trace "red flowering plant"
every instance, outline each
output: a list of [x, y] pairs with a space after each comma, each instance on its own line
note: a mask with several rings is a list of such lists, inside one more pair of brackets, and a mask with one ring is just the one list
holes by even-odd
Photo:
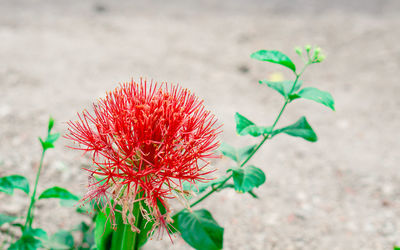
[[132, 232], [140, 232], [140, 228], [138, 216], [143, 216], [152, 226], [150, 233], [156, 228], [165, 229], [169, 233], [172, 229], [170, 225], [172, 221], [168, 200], [175, 198], [185, 199], [183, 182], [194, 183], [198, 181], [203, 182], [208, 180], [207, 174], [214, 170], [208, 168], [209, 163], [207, 160], [216, 157], [215, 151], [218, 147], [217, 135], [220, 131], [216, 124], [216, 118], [204, 107], [203, 102], [187, 90], [174, 85], [151, 83], [141, 79], [139, 83], [132, 81], [121, 85], [93, 105], [93, 114], [85, 110], [79, 115], [79, 120], [75, 122], [69, 122], [69, 133], [65, 137], [78, 143], [79, 147], [74, 148], [83, 150], [91, 155], [92, 161], [92, 168], [86, 170], [90, 172], [88, 193], [82, 198], [84, 202], [93, 201], [101, 207], [104, 213], [109, 208], [108, 215], [111, 221], [112, 226], [116, 227], [115, 212], [121, 213], [124, 224], [130, 224]]
[[[179, 233], [186, 242], [195, 249], [222, 249], [224, 228], [216, 222], [209, 211], [205, 209], [192, 209], [214, 193], [231, 187], [239, 193], [247, 193], [255, 198], [259, 197], [253, 191], [264, 183], [266, 178], [263, 170], [253, 165], [248, 164], [264, 143], [280, 134], [285, 134], [301, 138], [311, 142], [317, 141], [317, 135], [304, 116], [292, 124], [280, 128], [276, 127], [287, 106], [297, 99], [308, 99], [324, 105], [334, 110], [334, 100], [329, 93], [313, 87], [302, 87], [301, 77], [307, 67], [313, 64], [322, 62], [324, 58], [319, 48], [306, 46], [295, 51], [305, 63], [300, 71], [289, 57], [277, 50], [259, 50], [251, 55], [252, 59], [279, 64], [291, 70], [294, 74], [294, 80], [282, 81], [261, 80], [259, 83], [273, 89], [283, 96], [284, 103], [271, 126], [259, 126], [239, 113], [235, 114], [236, 130], [238, 135], [261, 138], [259, 143], [236, 149], [226, 144], [219, 145], [217, 137], [221, 130], [214, 115], [205, 108], [202, 101], [189, 91], [176, 85], [151, 83], [141, 79], [138, 83], [132, 81], [121, 85], [94, 104], [92, 112], [85, 110], [78, 114], [78, 120], [68, 122], [68, 132], [64, 137], [76, 143], [71, 148], [80, 150], [91, 156], [91, 166], [85, 169], [88, 173], [88, 190], [81, 200], [81, 204], [91, 204], [96, 212], [93, 219], [95, 226], [88, 225], [84, 226], [82, 245], [76, 244], [70, 232], [66, 231], [59, 232], [48, 239], [44, 230], [32, 227], [33, 211], [36, 200], [52, 198], [76, 202], [79, 198], [63, 188], [55, 187], [46, 190], [36, 199], [36, 189], [45, 151], [52, 146], [59, 134], [50, 134], [54, 121], [50, 119], [47, 139], [41, 140], [43, 151], [41, 161], [25, 224], [19, 224], [22, 230], [22, 237], [10, 246], [10, 250], [23, 248], [36, 249], [44, 246], [51, 249], [62, 249], [52, 246], [56, 244], [69, 248], [90, 249], [139, 249], [155, 231], [160, 238], [165, 231], [172, 239], [171, 234]], [[13, 175], [0, 178], [0, 191], [11, 194], [14, 188], [20, 189], [29, 194], [29, 184], [25, 177]], [[214, 179], [209, 174], [216, 170], [210, 166], [209, 160], [218, 157], [217, 149], [225, 156], [233, 160], [237, 165], [229, 169], [224, 176]], [[174, 214], [171, 208], [171, 200], [179, 200], [184, 208]], [[0, 224], [9, 223], [17, 218], [0, 214]], [[94, 241], [90, 242], [90, 234], [94, 236]], [[190, 198], [195, 200], [189, 203]]]

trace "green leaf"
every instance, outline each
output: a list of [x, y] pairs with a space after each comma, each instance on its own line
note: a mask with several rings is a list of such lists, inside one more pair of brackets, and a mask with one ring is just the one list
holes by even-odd
[[[224, 181], [225, 181], [225, 177], [222, 177], [222, 176], [216, 179], [212, 180], [211, 180], [207, 182], [203, 182], [195, 181], [196, 185], [186, 181], [183, 184], [183, 190], [187, 191], [191, 191], [197, 194], [199, 194], [205, 191], [210, 187], [217, 185], [218, 185]], [[189, 194], [185, 194], [186, 199], [190, 200], [192, 198], [192, 194], [190, 192]]]
[[90, 226], [84, 222], [83, 221], [79, 224], [78, 224], [74, 230], [75, 231], [79, 231], [83, 233], [86, 233], [90, 228]]
[[277, 91], [278, 92], [286, 99], [290, 98], [291, 93], [298, 91], [302, 84], [302, 81], [297, 81], [295, 86], [293, 87], [294, 82], [292, 81], [282, 81], [276, 82], [264, 80], [265, 81], [259, 81], [260, 84], [265, 84], [269, 87]]
[[0, 178], [0, 192], [4, 192], [12, 196], [14, 189], [19, 189], [23, 191], [27, 194], [29, 194], [29, 183], [27, 179], [23, 176], [19, 175], [9, 175], [11, 176], [7, 176]]
[[335, 110], [334, 105], [334, 100], [332, 96], [329, 92], [322, 91], [316, 88], [312, 87], [309, 87], [301, 89], [298, 94], [299, 97], [315, 101], [324, 105], [330, 108], [334, 111]]
[[236, 130], [238, 134], [242, 136], [245, 135], [251, 135], [255, 137], [262, 135], [271, 133], [271, 127], [259, 126], [256, 125], [251, 121], [242, 115], [236, 112], [235, 116], [236, 126]]
[[1, 179], [0, 177], [0, 192], [3, 192], [9, 195], [12, 195], [13, 193], [14, 188], [12, 184], [6, 177], [2, 177]]
[[196, 249], [208, 249], [206, 250], [223, 249], [223, 237], [224, 229], [218, 225], [219, 224], [215, 221], [210, 212], [204, 209], [198, 210], [191, 212], [186, 209], [179, 213], [175, 216], [174, 226], [181, 234], [183, 239], [191, 246]]
[[222, 143], [219, 149], [222, 153], [224, 155], [239, 163], [246, 159], [253, 151], [257, 146], [257, 144], [246, 146], [238, 150], [237, 150], [233, 147], [225, 143]]
[[258, 187], [264, 183], [266, 179], [264, 172], [260, 169], [254, 166], [251, 165], [243, 168], [234, 168], [229, 170], [232, 171], [235, 188], [236, 191], [244, 193], [247, 192], [251, 191], [253, 188]]
[[295, 65], [288, 56], [279, 51], [273, 50], [260, 50], [258, 51], [253, 53], [250, 57], [257, 60], [262, 61], [267, 61], [273, 63], [279, 64], [289, 68], [294, 72], [296, 71], [296, 67]]
[[238, 162], [238, 157], [237, 152], [235, 148], [225, 143], [222, 143], [219, 148], [218, 150], [224, 155], [230, 158], [236, 162]]
[[47, 234], [44, 230], [40, 228], [36, 228], [36, 229], [31, 228], [29, 229], [28, 230], [24, 232], [24, 234], [28, 234], [43, 240], [47, 240], [48, 238]]
[[396, 246], [394, 246], [393, 250], [400, 250], [400, 247]]
[[64, 230], [59, 230], [59, 231], [52, 235], [46, 245], [49, 248], [53, 250], [60, 249], [73, 249], [74, 245], [74, 239], [71, 233], [71, 232]]
[[237, 112], [236, 111], [235, 118], [236, 126], [236, 130], [238, 134], [241, 134], [244, 129], [250, 126], [255, 125], [254, 123], [242, 115]]
[[18, 217], [6, 215], [7, 214], [0, 214], [0, 226], [6, 223], [9, 223], [17, 219]]
[[45, 141], [41, 140], [43, 139], [39, 137], [39, 139], [41, 143], [43, 150], [46, 150], [50, 148], [54, 148], [54, 142], [59, 138], [60, 134], [61, 133], [56, 133], [54, 134], [48, 134], [48, 135]]
[[43, 150], [46, 150], [50, 148], [54, 148], [54, 147], [53, 143], [47, 141], [43, 141], [39, 136], [39, 140], [41, 143]]
[[31, 235], [23, 235], [23, 236], [9, 247], [8, 250], [36, 250], [43, 246], [41, 240], [38, 239]]
[[255, 144], [253, 145], [246, 146], [244, 147], [239, 149], [238, 152], [239, 161], [241, 162], [245, 160], [255, 149], [258, 145], [259, 144]]
[[280, 133], [285, 133], [292, 136], [299, 137], [312, 142], [316, 142], [318, 138], [317, 137], [317, 136], [310, 125], [309, 124], [304, 116], [303, 116], [295, 123], [289, 126], [279, 129], [275, 130], [272, 132], [272, 136], [274, 136]]
[[23, 232], [23, 234], [20, 239], [11, 245], [8, 249], [15, 250], [34, 250], [39, 249], [43, 246], [42, 241], [44, 241], [48, 239], [47, 234], [43, 229], [38, 228], [36, 229], [31, 228]]
[[60, 134], [61, 133], [56, 133], [54, 134], [49, 134], [46, 140], [46, 142], [52, 143], [52, 144], [59, 138]]
[[79, 200], [79, 198], [65, 189], [60, 187], [55, 186], [46, 190], [40, 195], [38, 199], [42, 199], [55, 198], [67, 200]]

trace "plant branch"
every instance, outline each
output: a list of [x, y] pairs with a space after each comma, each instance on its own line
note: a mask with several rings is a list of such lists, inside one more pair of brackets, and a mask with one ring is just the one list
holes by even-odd
[[27, 226], [31, 228], [34, 216], [33, 214], [34, 206], [34, 205], [36, 201], [36, 193], [39, 179], [43, 163], [45, 152], [47, 150], [43, 149], [42, 152], [40, 161], [39, 168], [37, 172], [34, 189], [33, 193], [31, 197], [31, 201], [29, 207], [26, 218], [26, 223], [25, 221], [24, 230]]
[[[271, 138], [271, 134], [281, 117], [288, 103], [289, 104], [291, 99], [287, 98], [286, 98], [284, 103], [272, 126], [271, 127], [271, 133], [270, 133], [263, 135], [263, 139], [261, 141], [257, 146], [245, 160], [240, 165], [240, 167], [243, 167], [254, 155], [269, 138]], [[208, 197], [213, 193], [217, 191], [222, 187], [233, 177], [231, 173], [224, 179], [225, 180], [215, 187], [212, 187], [212, 189], [196, 201], [190, 205], [190, 207], [194, 207], [195, 206], [204, 200]], [[304, 66], [300, 72], [299, 74], [295, 73], [296, 77], [294, 82], [293, 83], [291, 90], [289, 93], [292, 93], [300, 77], [304, 72], [307, 67], [310, 63], [309, 62], [304, 65]]]

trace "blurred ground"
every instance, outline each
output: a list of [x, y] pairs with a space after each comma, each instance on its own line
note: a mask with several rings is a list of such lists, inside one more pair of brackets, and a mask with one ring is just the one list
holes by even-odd
[[[318, 87], [332, 93], [337, 103], [336, 113], [312, 102], [300, 101], [290, 106], [278, 126], [290, 124], [305, 114], [321, 139], [314, 144], [284, 135], [279, 136], [263, 147], [252, 163], [264, 169], [267, 174], [267, 183], [257, 190], [260, 200], [228, 191], [214, 196], [202, 204], [225, 229], [224, 249], [390, 249], [395, 243], [400, 244], [400, 139], [398, 130], [400, 126], [400, 87], [397, 74], [400, 68], [400, 2], [395, 0], [317, 1], [298, 0], [294, 1], [149, 1], [138, 3], [128, 3], [121, 1], [33, 1], [1, 0], [0, 6], [0, 175], [25, 174], [33, 181], [40, 155], [40, 146], [36, 137], [45, 135], [47, 121], [50, 114], [57, 120], [55, 130], [65, 132], [67, 120], [76, 118], [75, 114], [121, 82], [142, 76], [159, 81], [178, 83], [193, 90], [217, 116], [224, 125], [223, 141], [239, 146], [255, 140], [235, 136], [233, 115], [236, 110], [259, 124], [271, 124], [283, 102], [278, 94], [256, 82], [280, 71], [288, 78], [292, 76], [279, 66], [251, 60], [248, 55], [259, 49], [278, 49], [296, 59], [292, 48], [297, 45], [318, 44], [328, 55], [325, 63], [311, 67], [305, 74], [305, 85]], [[86, 177], [79, 167], [88, 162], [78, 154], [65, 148], [66, 140], [60, 139], [55, 150], [48, 151], [39, 191], [54, 185], [66, 187], [79, 194], [84, 193]], [[61, 228], [69, 229], [78, 222], [80, 218], [72, 218], [70, 210], [61, 207], [55, 202], [49, 204], [39, 202], [37, 225], [53, 232]], [[13, 199], [0, 193], [0, 213], [24, 214], [28, 200], [19, 192]], [[168, 239], [150, 242], [144, 249], [189, 249], [180, 238], [172, 246]], [[223, 170], [231, 163], [224, 158], [218, 165]]]

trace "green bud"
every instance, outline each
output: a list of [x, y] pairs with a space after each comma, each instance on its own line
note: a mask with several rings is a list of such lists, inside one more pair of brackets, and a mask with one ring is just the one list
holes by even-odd
[[314, 50], [314, 53], [313, 58], [316, 59], [318, 58], [321, 51], [321, 48], [320, 47], [316, 47]]
[[49, 118], [48, 129], [49, 134], [52, 129], [54, 125], [54, 119], [51, 117]]
[[322, 54], [320, 55], [319, 56], [316, 60], [316, 62], [319, 62], [317, 63], [324, 61], [326, 57], [326, 56]]
[[296, 53], [300, 56], [302, 56], [302, 49], [300, 47], [296, 47], [295, 50]]
[[311, 45], [306, 45], [305, 48], [306, 52], [309, 53], [312, 47]]

